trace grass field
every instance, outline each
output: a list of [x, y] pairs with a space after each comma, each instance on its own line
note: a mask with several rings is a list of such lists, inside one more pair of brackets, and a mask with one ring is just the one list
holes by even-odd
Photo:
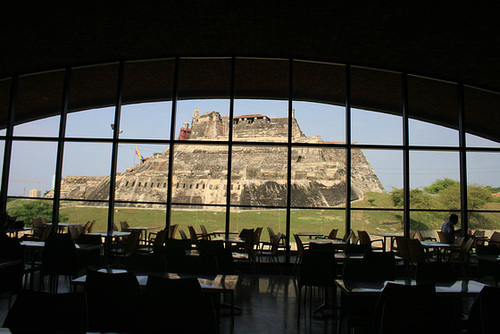
[[[392, 208], [393, 204], [389, 194], [367, 193], [363, 200], [352, 202], [352, 207], [357, 209], [351, 211], [351, 229], [356, 230], [366, 230], [369, 234], [402, 232], [402, 209], [386, 210], [377, 210], [383, 208]], [[326, 235], [333, 228], [337, 228], [339, 237], [344, 235], [345, 221], [345, 210], [341, 208], [327, 210], [323, 209], [297, 210], [291, 210], [290, 218], [291, 222], [291, 234], [299, 232], [320, 232]], [[286, 232], [286, 209], [252, 209], [248, 210], [230, 211], [230, 230], [239, 231], [243, 228], [272, 227], [275, 232]], [[176, 224], [187, 233], [187, 226], [192, 225], [199, 232], [199, 225], [205, 225], [208, 231], [219, 230], [224, 230], [226, 225], [226, 212], [207, 210], [190, 210], [173, 208], [171, 224]], [[152, 226], [162, 229], [166, 223], [166, 216], [165, 209], [122, 208], [115, 208], [114, 216], [115, 223], [119, 227], [119, 221], [126, 221], [132, 226]], [[107, 231], [108, 208], [95, 206], [75, 206], [70, 203], [61, 205], [60, 213], [65, 221], [84, 224], [89, 220], [96, 220], [95, 231]], [[411, 229], [430, 230], [438, 230], [450, 212], [411, 212]], [[472, 213], [470, 220], [472, 229], [500, 230], [500, 213]], [[500, 202], [487, 203], [486, 210], [500, 210]], [[9, 206], [19, 205], [23, 200], [9, 201]]]

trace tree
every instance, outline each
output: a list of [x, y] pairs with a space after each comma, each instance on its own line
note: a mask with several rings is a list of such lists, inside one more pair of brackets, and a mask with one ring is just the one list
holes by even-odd
[[[418, 209], [429, 209], [433, 207], [433, 201], [432, 196], [420, 188], [410, 189], [410, 198], [411, 208]], [[404, 207], [404, 193], [403, 189], [395, 189], [391, 191], [391, 195], [393, 202], [396, 207]]]
[[425, 191], [431, 194], [437, 194], [446, 189], [460, 185], [459, 181], [454, 180], [449, 178], [444, 178], [442, 179], [438, 179], [435, 181], [430, 185], [426, 187], [424, 187], [424, 191]]
[[12, 217], [17, 217], [17, 221], [24, 221], [27, 226], [31, 225], [33, 218], [46, 218], [50, 220], [52, 219], [52, 207], [48, 202], [44, 201], [35, 201], [32, 200], [28, 201], [21, 201], [16, 205], [13, 206], [8, 209], [8, 214]]

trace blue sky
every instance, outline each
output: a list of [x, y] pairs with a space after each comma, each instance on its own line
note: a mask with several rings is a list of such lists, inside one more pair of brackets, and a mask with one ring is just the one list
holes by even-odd
[[[44, 192], [52, 187], [57, 144], [53, 142], [14, 142], [11, 166], [9, 195], [28, 195], [29, 189], [38, 188]], [[171, 102], [161, 102], [126, 106], [122, 106], [121, 138], [169, 139]], [[343, 107], [294, 101], [295, 114], [302, 132], [308, 136], [320, 135], [325, 141], [345, 142], [345, 111]], [[361, 144], [381, 144], [402, 145], [401, 117], [352, 109], [352, 141]], [[66, 143], [63, 176], [74, 175], [102, 176], [109, 175], [111, 143]], [[459, 180], [459, 157], [457, 152], [419, 152], [410, 153], [411, 176], [410, 181], [412, 188], [427, 186], [438, 178], [447, 177]], [[103, 108], [69, 114], [66, 132], [67, 137], [111, 138], [114, 108]], [[402, 187], [402, 152], [397, 150], [364, 149], [364, 153], [387, 190]], [[468, 182], [500, 187], [500, 153], [468, 153]], [[410, 145], [447, 146], [458, 147], [458, 131], [428, 123], [411, 120], [410, 125]], [[190, 100], [177, 102], [176, 137], [183, 122], [191, 122], [193, 109], [199, 109], [201, 113], [217, 110], [223, 115], [229, 115], [229, 100]], [[288, 101], [235, 100], [235, 115], [254, 114], [259, 113], [272, 117], [287, 117]], [[40, 137], [58, 137], [59, 116], [16, 126], [14, 135], [28, 135]], [[123, 144], [119, 146], [118, 169], [119, 173], [139, 162], [135, 154], [135, 144]], [[167, 145], [151, 145], [139, 144], [140, 154], [146, 157], [166, 149]], [[473, 146], [500, 147], [498, 143], [491, 142], [472, 136], [467, 136], [467, 144]]]

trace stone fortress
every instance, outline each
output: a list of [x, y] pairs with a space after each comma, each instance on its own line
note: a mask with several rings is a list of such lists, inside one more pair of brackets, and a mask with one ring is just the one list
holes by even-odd
[[[288, 118], [270, 118], [261, 114], [234, 116], [233, 124], [232, 168], [231, 173], [231, 205], [275, 207], [286, 206], [287, 190], [287, 146], [268, 145], [272, 142], [286, 143], [288, 139]], [[172, 204], [226, 205], [226, 192], [227, 186], [229, 117], [214, 111], [201, 114], [195, 109], [193, 115], [191, 129], [185, 121], [178, 138], [182, 142], [174, 145], [174, 155]], [[331, 207], [345, 204], [346, 178], [346, 149], [327, 147], [300, 146], [292, 148], [291, 197], [291, 207]], [[142, 159], [140, 164], [128, 168], [126, 172], [116, 174], [115, 201], [134, 202], [126, 206], [152, 207], [152, 203], [166, 203], [169, 151], [168, 147], [164, 152]], [[60, 198], [77, 199], [108, 200], [109, 195], [109, 177], [66, 176], [62, 181]], [[366, 192], [385, 192], [381, 183], [362, 151], [354, 148], [352, 152], [352, 175], [351, 200], [361, 199]], [[297, 143], [326, 143], [318, 136], [308, 137], [303, 134], [292, 111], [292, 142]], [[235, 142], [268, 142], [261, 146]], [[53, 197], [52, 190], [45, 197]], [[210, 145], [201, 142], [211, 141]], [[198, 141], [194, 145], [189, 141]]]

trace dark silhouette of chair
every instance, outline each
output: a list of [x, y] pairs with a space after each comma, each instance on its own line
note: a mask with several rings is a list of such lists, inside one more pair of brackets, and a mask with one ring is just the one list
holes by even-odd
[[184, 230], [180, 229], [179, 228], [179, 233], [181, 237], [181, 239], [188, 239], [188, 238]]
[[346, 255], [363, 255], [368, 252], [372, 252], [372, 248], [370, 244], [361, 244], [363, 245], [349, 243], [345, 245], [344, 251]]
[[476, 249], [478, 268], [478, 279], [492, 284], [497, 285], [500, 280], [500, 267], [495, 259], [500, 255], [500, 249], [494, 245], [490, 245], [486, 246], [477, 245]]
[[410, 254], [410, 258], [412, 263], [421, 263], [428, 262], [432, 260], [432, 253], [426, 253], [422, 245], [418, 239], [407, 239], [408, 249]]
[[200, 240], [198, 247], [200, 255], [200, 264], [202, 267], [204, 272], [208, 274], [226, 274], [226, 275], [234, 273], [234, 265], [231, 250], [224, 247], [224, 242], [221, 240], [214, 241]]
[[416, 285], [404, 285], [388, 283], [382, 292], [378, 300], [372, 324], [373, 333], [438, 333], [436, 324], [438, 320], [437, 312], [434, 307], [436, 299], [435, 287], [432, 283]]
[[144, 294], [144, 306], [140, 315], [141, 323], [138, 329], [138, 333], [217, 333], [217, 322], [212, 300], [203, 294], [197, 278], [171, 279], [149, 275]]
[[370, 280], [381, 281], [394, 280], [396, 277], [396, 265], [395, 256], [394, 252], [390, 251], [391, 252], [367, 252], [364, 256], [362, 261], [364, 266], [366, 270], [370, 272]]
[[86, 270], [84, 266], [80, 265], [80, 261], [76, 247], [69, 234], [63, 234], [53, 233], [46, 239], [42, 255], [42, 260], [40, 280], [40, 284], [42, 287], [45, 276], [49, 276], [49, 290], [52, 292], [57, 292], [58, 288], [58, 276], [66, 276], [70, 279], [75, 278], [84, 274]]
[[126, 266], [126, 269], [131, 272], [135, 273], [136, 275], [140, 275], [157, 274], [161, 275], [166, 273], [166, 263], [165, 258], [163, 254], [153, 253], [134, 253], [129, 256]]
[[309, 248], [309, 244], [304, 244], [300, 238], [297, 234], [293, 234], [296, 242], [297, 248], [297, 255], [295, 263], [294, 272], [298, 272], [299, 265], [301, 264], [302, 259], [304, 255], [304, 251]]
[[500, 299], [500, 288], [495, 287], [485, 286], [475, 299], [471, 307], [469, 314], [467, 326], [467, 333], [471, 334], [490, 333], [495, 333], [499, 331], [498, 322], [498, 316], [500, 313], [500, 303], [498, 302]]
[[[313, 312], [314, 313], [324, 310], [328, 308], [332, 308], [335, 303], [335, 299], [331, 304], [328, 300], [329, 293], [328, 288], [331, 287], [335, 287], [335, 280], [337, 277], [337, 265], [334, 251], [327, 250], [325, 251], [321, 251], [308, 249], [304, 251], [304, 255], [301, 264], [298, 280], [298, 322], [300, 318], [300, 313], [302, 292], [302, 288], [305, 287], [304, 300], [307, 298], [307, 287], [318, 287], [324, 289], [324, 294], [325, 298], [324, 303]], [[336, 294], [334, 290], [333, 295], [334, 300]], [[310, 309], [312, 313], [312, 309], [310, 305]]]
[[432, 237], [424, 237], [420, 231], [421, 230], [416, 230], [415, 233], [416, 236], [419, 241], [436, 241], [436, 238]]
[[174, 273], [194, 273], [198, 270], [197, 266], [200, 262], [194, 257], [188, 257], [186, 254], [186, 250], [190, 249], [191, 245], [190, 240], [186, 240], [166, 238], [164, 247], [155, 248], [153, 254], [161, 254], [164, 256], [166, 265], [166, 271]]
[[[366, 231], [358, 230], [358, 241], [360, 245], [369, 245], [371, 246], [373, 250], [384, 250], [385, 245], [383, 239], [380, 239], [372, 240], [369, 235]], [[375, 242], [376, 243], [380, 241], [381, 246], [374, 246]]]
[[9, 306], [11, 303], [11, 297], [17, 294], [22, 288], [22, 281], [24, 273], [33, 273], [36, 268], [25, 268], [24, 261], [24, 249], [17, 238], [11, 238], [3, 233], [0, 233], [0, 261], [8, 264], [1, 267], [0, 270], [0, 298], [2, 299], [9, 298]]
[[256, 254], [257, 262], [258, 266], [258, 270], [260, 273], [260, 268], [261, 258], [266, 258], [271, 261], [276, 268], [280, 275], [281, 275], [281, 268], [279, 258], [279, 247], [282, 236], [281, 232], [278, 232], [274, 237], [274, 239], [270, 249], [262, 249], [258, 252]]
[[127, 221], [120, 221], [120, 225], [121, 231], [126, 232], [128, 232], [130, 227], [130, 226]]
[[198, 242], [201, 238], [201, 235], [198, 235], [195, 230], [193, 226], [188, 226], [188, 230], [190, 235], [190, 238], [192, 246], [197, 247], [198, 243]]
[[327, 236], [325, 236], [325, 238], [330, 239], [338, 239], [337, 237], [338, 229], [333, 228]]
[[[89, 269], [97, 269], [100, 267], [101, 257], [101, 248], [95, 248], [97, 249], [87, 250], [83, 252], [79, 252], [79, 260], [80, 266]], [[75, 242], [78, 245], [102, 245], [102, 239], [100, 235], [95, 235], [81, 234]]]
[[88, 311], [88, 330], [92, 332], [122, 332], [127, 333], [134, 332], [140, 319], [139, 314], [142, 307], [142, 294], [140, 286], [135, 275], [131, 272], [110, 273], [97, 271], [89, 271], [86, 278], [85, 289], [87, 295]]
[[52, 294], [44, 292], [28, 290], [22, 290], [18, 295], [16, 300], [6, 316], [3, 326], [10, 329], [14, 333], [38, 333], [42, 334], [63, 333], [85, 333], [87, 330], [87, 310], [84, 292], [78, 292], [58, 294]]
[[111, 255], [115, 257], [120, 263], [125, 264], [128, 257], [133, 253], [137, 252], [139, 246], [141, 231], [133, 230], [125, 239], [122, 243], [118, 244], [116, 248], [112, 249]]
[[445, 283], [454, 282], [458, 279], [458, 275], [455, 270], [453, 265], [449, 263], [443, 262], [434, 262], [432, 263], [425, 262], [421, 263], [418, 263], [416, 267], [416, 280], [418, 284], [423, 283], [437, 282], [441, 282]]
[[408, 242], [406, 237], [401, 236], [401, 237], [395, 237], [398, 255], [403, 259], [404, 272], [404, 276], [405, 278], [410, 277], [411, 273], [410, 272], [410, 267], [411, 259], [409, 250], [408, 246]]
[[201, 234], [201, 239], [204, 240], [211, 240], [212, 234], [208, 233], [208, 232], [205, 226], [202, 224], [201, 226], [200, 224]]
[[149, 233], [148, 239], [147, 243], [148, 243], [146, 247], [140, 247], [138, 248], [138, 252], [147, 253], [152, 252], [154, 248], [163, 247], [166, 239], [167, 239], [170, 232], [170, 231], [165, 229], [157, 232], [153, 232]]

